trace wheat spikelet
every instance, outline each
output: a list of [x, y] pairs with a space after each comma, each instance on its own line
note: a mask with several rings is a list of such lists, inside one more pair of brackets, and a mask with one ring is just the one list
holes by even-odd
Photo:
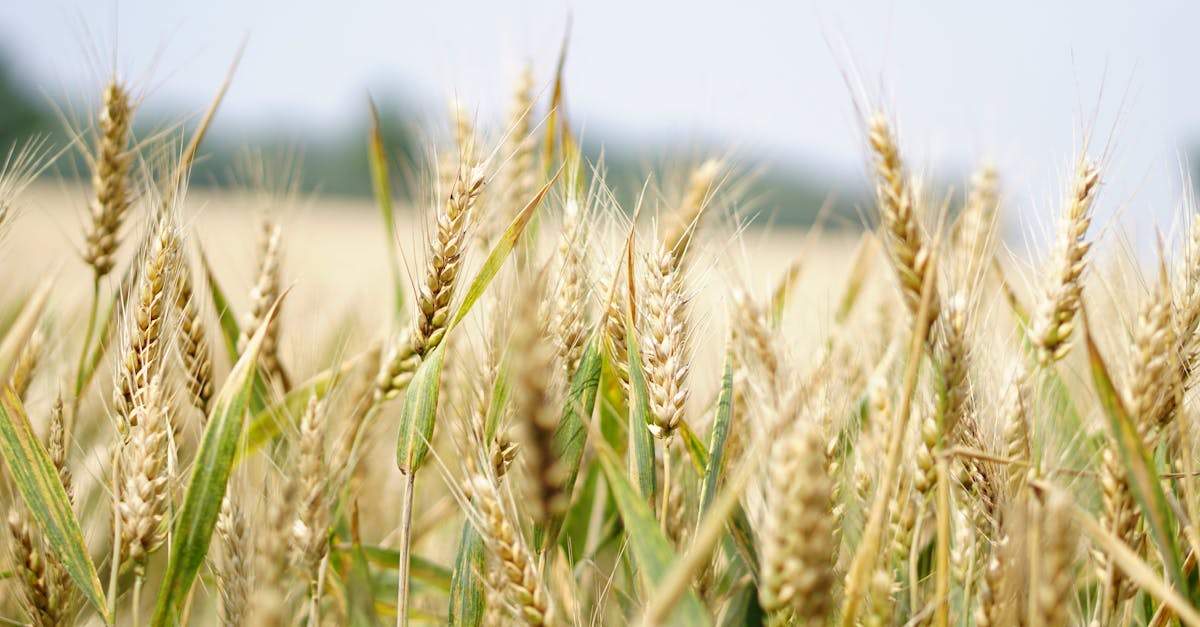
[[1073, 565], [1076, 545], [1074, 541], [1077, 536], [1072, 533], [1070, 500], [1062, 490], [1053, 490], [1041, 508], [1044, 543], [1040, 563], [1042, 571], [1038, 579], [1039, 585], [1033, 592], [1034, 597], [1036, 626], [1049, 627], [1070, 624], [1070, 608], [1075, 581]]
[[1002, 425], [1005, 452], [1010, 462], [1007, 470], [1006, 489], [1009, 496], [1014, 498], [1021, 493], [1032, 470], [1032, 449], [1030, 441], [1031, 398], [1029, 390], [1029, 374], [1022, 360], [1010, 374], [1004, 388]]
[[1129, 366], [1125, 396], [1126, 408], [1137, 427], [1140, 436], [1148, 450], [1153, 450], [1162, 432], [1174, 416], [1176, 393], [1180, 374], [1177, 332], [1174, 304], [1171, 300], [1164, 273], [1163, 279], [1158, 288], [1141, 309], [1133, 332], [1134, 350]]
[[757, 303], [743, 290], [736, 290], [733, 297], [734, 309], [732, 328], [736, 341], [746, 347], [748, 354], [741, 358], [743, 362], [756, 364], [762, 372], [766, 385], [767, 395], [778, 397], [780, 390], [780, 366], [775, 347], [776, 343], [775, 333], [771, 329], [766, 315], [761, 306]]
[[325, 406], [313, 395], [309, 400], [300, 422], [299, 447], [294, 472], [289, 479], [300, 483], [295, 491], [300, 497], [293, 526], [292, 551], [292, 562], [298, 565], [300, 571], [307, 574], [314, 588], [316, 584], [318, 566], [328, 550], [330, 515], [328, 497], [330, 469], [326, 465], [324, 449], [325, 429]]
[[584, 219], [583, 210], [575, 194], [569, 193], [565, 202], [562, 229], [559, 240], [558, 255], [561, 272], [557, 285], [551, 328], [555, 335], [560, 361], [568, 381], [578, 367], [587, 333], [586, 306], [588, 301], [587, 270], [587, 242], [583, 236]]
[[1099, 171], [1093, 162], [1083, 157], [1077, 166], [1069, 195], [1059, 222], [1057, 239], [1049, 264], [1051, 269], [1043, 295], [1031, 324], [1031, 338], [1038, 351], [1039, 361], [1044, 366], [1065, 356], [1070, 347], [1070, 338], [1075, 326], [1075, 318], [1081, 303], [1082, 278], [1091, 244], [1085, 238], [1092, 219], [1092, 207], [1101, 183]]
[[969, 377], [970, 341], [970, 330], [968, 326], [968, 309], [966, 293], [959, 291], [947, 299], [938, 323], [940, 327], [935, 344], [939, 370], [938, 411], [941, 416], [941, 432], [947, 439], [954, 439], [959, 425], [968, 414], [971, 403], [970, 395], [971, 385]]
[[44, 138], [34, 138], [22, 143], [13, 142], [0, 165], [0, 236], [5, 233], [7, 227], [17, 213], [17, 199], [40, 175], [55, 160], [47, 151], [47, 143]]
[[823, 439], [816, 428], [798, 426], [774, 445], [768, 467], [767, 508], [760, 537], [762, 546], [759, 597], [764, 610], [773, 615], [790, 614], [801, 624], [820, 624], [833, 608], [832, 590], [835, 579], [833, 568], [833, 523], [831, 509], [832, 483], [826, 472]]
[[[874, 158], [876, 202], [884, 234], [885, 245], [897, 273], [904, 302], [912, 315], [916, 316], [921, 301], [922, 285], [934, 279], [929, 262], [930, 254], [916, 212], [916, 195], [906, 176], [896, 140], [885, 117], [878, 112], [868, 120], [868, 139]], [[937, 320], [938, 300], [935, 294], [931, 301], [929, 320]]]
[[1002, 537], [1000, 541], [990, 549], [990, 556], [983, 572], [983, 584], [979, 591], [974, 618], [978, 627], [998, 627], [1005, 624], [1006, 612], [1005, 600], [1003, 593], [1005, 585], [1006, 561], [1009, 557], [1006, 549], [1007, 537]]
[[98, 130], [95, 154], [91, 156], [93, 198], [90, 207], [92, 221], [86, 236], [84, 259], [92, 268], [97, 281], [113, 269], [113, 255], [118, 247], [122, 222], [132, 201], [129, 186], [129, 173], [134, 154], [128, 149], [133, 108], [126, 86], [113, 78], [104, 90], [102, 107], [98, 117]]
[[[539, 314], [539, 294], [542, 290], [535, 284], [527, 292], [518, 308], [510, 351], [515, 357], [512, 394], [517, 420], [526, 434], [526, 446], [522, 447], [527, 460], [527, 467], [533, 478], [534, 497], [530, 502], [536, 523], [543, 524], [565, 511], [569, 497], [563, 490], [563, 471], [553, 446], [553, 439], [559, 420], [554, 401], [557, 394], [552, 387], [557, 379], [550, 374], [554, 372], [554, 352], [548, 341], [545, 317]], [[498, 460], [492, 459], [493, 465], [503, 466], [503, 453]]]
[[169, 506], [171, 478], [167, 470], [167, 461], [170, 454], [168, 404], [164, 398], [161, 379], [156, 375], [146, 387], [138, 389], [134, 397], [127, 436], [119, 445], [120, 461], [118, 465], [120, 475], [116, 483], [118, 487], [114, 505], [121, 522], [122, 556], [140, 572], [144, 567], [150, 553], [159, 547], [165, 538], [164, 517]]
[[9, 378], [9, 384], [18, 397], [25, 400], [29, 387], [36, 372], [41, 355], [43, 343], [43, 334], [39, 331], [35, 331], [23, 348]]
[[893, 579], [887, 568], [879, 568], [873, 573], [869, 583], [869, 594], [868, 603], [862, 618], [864, 625], [868, 627], [887, 627], [893, 624], [893, 609], [892, 596], [895, 592]]
[[972, 176], [967, 199], [953, 231], [953, 241], [954, 247], [963, 264], [963, 276], [973, 280], [978, 279], [992, 258], [997, 228], [997, 214], [1000, 202], [997, 170], [993, 164], [985, 162]]
[[69, 502], [74, 506], [74, 480], [69, 466], [67, 438], [63, 413], [63, 402], [59, 396], [52, 405], [49, 423], [50, 427], [47, 445], [47, 451], [56, 470], [60, 481], [68, 497]]
[[178, 315], [178, 333], [179, 351], [186, 377], [186, 388], [191, 402], [206, 420], [214, 388], [212, 372], [212, 356], [203, 317], [193, 290], [190, 270], [185, 263], [180, 263], [175, 282], [175, 308]]
[[[535, 168], [536, 142], [533, 132], [534, 79], [531, 66], [526, 63], [513, 87], [505, 129], [506, 134], [501, 153], [506, 159], [497, 175], [496, 189], [498, 193], [498, 207], [502, 222], [490, 222], [490, 228], [503, 228], [517, 215], [533, 192], [537, 183]], [[495, 241], [492, 236], [487, 241]]]
[[404, 329], [397, 338], [389, 342], [390, 348], [386, 359], [381, 360], [379, 372], [376, 376], [372, 393], [372, 405], [378, 405], [386, 400], [393, 399], [406, 389], [420, 363], [420, 357], [413, 349], [413, 342], [411, 329]]
[[451, 192], [444, 206], [437, 214], [437, 235], [430, 248], [425, 279], [418, 292], [415, 318], [412, 334], [412, 352], [422, 358], [440, 344], [449, 321], [451, 306], [465, 243], [472, 208], [483, 187], [484, 181], [482, 169], [463, 162], [460, 167]]
[[252, 530], [248, 525], [241, 503], [241, 496], [231, 490], [224, 498], [215, 529], [219, 539], [220, 558], [217, 562], [216, 572], [220, 599], [218, 617], [222, 627], [236, 627], [242, 624], [246, 614], [251, 585], [253, 545], [251, 538]]
[[[1099, 522], [1109, 531], [1139, 553], [1145, 541], [1144, 533], [1140, 528], [1140, 515], [1131, 488], [1127, 482], [1124, 467], [1120, 459], [1120, 453], [1116, 450], [1117, 444], [1111, 439], [1102, 452], [1102, 462], [1100, 474], [1100, 484], [1103, 510]], [[1136, 594], [1136, 588], [1102, 549], [1094, 549], [1093, 554], [1104, 588], [1105, 615], [1112, 616], [1119, 604]]]
[[532, 555], [524, 540], [510, 522], [510, 518], [502, 504], [494, 483], [483, 475], [475, 475], [466, 479], [465, 488], [473, 506], [477, 509], [476, 523], [490, 551], [496, 556], [504, 576], [504, 588], [508, 601], [519, 610], [521, 618], [529, 625], [553, 624], [553, 609], [550, 605], [546, 590], [537, 573]]
[[[1177, 273], [1176, 286], [1174, 292], [1177, 315], [1180, 366], [1182, 371], [1181, 376], [1186, 386], [1190, 389], [1194, 383], [1193, 374], [1200, 365], [1200, 214], [1193, 210], [1190, 214], [1190, 224], [1184, 250]], [[1189, 186], [1187, 192], [1190, 199], [1194, 192]]]
[[21, 603], [33, 624], [43, 627], [65, 626], [67, 622], [63, 606], [57, 604], [53, 589], [52, 574], [48, 572], [47, 563], [48, 555], [38, 534], [28, 523], [25, 517], [14, 508], [9, 511], [8, 521], [12, 558], [20, 584]]
[[711, 195], [714, 184], [723, 167], [722, 161], [715, 159], [708, 159], [695, 168], [690, 175], [685, 191], [680, 203], [660, 227], [660, 238], [665, 248], [672, 252], [676, 264], [682, 264]]
[[630, 382], [626, 317], [627, 292], [620, 283], [622, 278], [619, 263], [611, 274], [601, 279], [599, 293], [607, 299], [605, 309], [602, 313], [606, 345], [618, 379], [624, 390], [628, 392]]
[[119, 431], [123, 434], [137, 420], [132, 411], [135, 392], [149, 387], [151, 375], [160, 365], [162, 346], [161, 338], [169, 299], [168, 291], [172, 285], [176, 266], [179, 237], [169, 214], [164, 214], [160, 219], [155, 233], [145, 250], [133, 303], [127, 313], [127, 327], [122, 359], [117, 368], [113, 402], [117, 414]]
[[298, 482], [285, 480], [269, 503], [266, 524], [256, 533], [258, 544], [255, 551], [257, 564], [254, 575], [254, 585], [251, 592], [248, 616], [249, 624], [265, 627], [282, 627], [287, 624], [291, 613], [288, 596], [289, 588], [288, 568], [293, 526], [298, 498]]
[[473, 207], [484, 186], [483, 168], [461, 161], [447, 201], [437, 214], [437, 234], [430, 246], [426, 275], [418, 290], [414, 323], [393, 343], [377, 377], [374, 399], [375, 404], [395, 397], [406, 388], [422, 358], [440, 344], [449, 322], [450, 312], [460, 264], [464, 253], [468, 228]]
[[665, 439], [670, 437], [682, 419], [689, 392], [686, 379], [689, 368], [685, 332], [686, 300], [683, 292], [682, 279], [676, 266], [673, 253], [664, 246], [658, 249], [658, 253], [648, 260], [648, 276], [646, 282], [645, 309], [641, 320], [643, 324], [640, 341], [644, 357], [652, 418], [649, 428], [656, 437]]
[[285, 390], [290, 389], [290, 381], [279, 359], [278, 352], [278, 315], [267, 321], [266, 316], [280, 295], [281, 284], [282, 229], [277, 220], [270, 216], [264, 216], [261, 225], [261, 234], [259, 246], [259, 269], [256, 281], [250, 292], [250, 305], [245, 315], [238, 340], [238, 352], [243, 352], [250, 339], [263, 323], [267, 326], [259, 356], [260, 362], [267, 376]]

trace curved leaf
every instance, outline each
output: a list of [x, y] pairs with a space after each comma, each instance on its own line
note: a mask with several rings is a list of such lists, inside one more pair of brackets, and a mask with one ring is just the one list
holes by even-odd
[[710, 432], [708, 451], [708, 462], [705, 467], [700, 497], [699, 515], [701, 519], [715, 496], [724, 467], [724, 454], [732, 419], [733, 369], [733, 352], [731, 346], [726, 353], [723, 370], [721, 387], [718, 397], [716, 414]]
[[450, 625], [476, 627], [482, 623], [485, 610], [485, 591], [483, 582], [479, 576], [485, 567], [485, 549], [483, 539], [470, 521], [464, 521], [451, 582], [449, 621]]
[[1113, 384], [1108, 369], [1093, 338], [1086, 314], [1081, 314], [1086, 345], [1093, 378], [1106, 418], [1126, 472], [1127, 480], [1142, 511], [1144, 520], [1162, 556], [1165, 568], [1178, 591], [1186, 592], [1190, 591], [1189, 582], [1184, 574], [1179, 550], [1171, 525], [1171, 510], [1163, 491], [1161, 482], [1135, 426]]
[[[644, 498], [621, 470], [614, 453], [606, 447], [599, 447], [597, 457], [626, 529], [632, 554], [637, 564], [637, 570], [646, 588], [651, 588], [666, 577], [676, 557], [669, 541], [661, 530], [659, 524]], [[687, 625], [710, 625], [709, 616], [693, 590], [689, 589], [672, 611], [670, 624]]]
[[[571, 383], [567, 399], [558, 425], [552, 438], [552, 448], [563, 473], [562, 488], [567, 495], [573, 494], [587, 440], [587, 424], [590, 420], [595, 406], [600, 377], [602, 354], [600, 333], [595, 333], [587, 344]], [[544, 539], [546, 543], [556, 541], [563, 522], [563, 515], [550, 519]]]
[[401, 413], [396, 456], [397, 464], [401, 471], [407, 474], [416, 472], [423, 463], [428, 453], [434, 430], [437, 408], [443, 359], [447, 342], [443, 342], [421, 362], [407, 388]]
[[0, 449], [15, 482], [34, 520], [45, 537], [49, 546], [72, 579], [97, 611], [108, 621], [104, 592], [84, 542], [79, 524], [55, 467], [33, 431], [19, 397], [11, 388], [6, 386], [0, 402]]
[[[232, 369], [215, 400], [194, 462], [193, 469], [175, 525], [169, 559], [152, 620], [154, 626], [176, 625], [198, 571], [204, 562], [224, 496], [243, 428], [244, 418], [251, 401], [257, 361], [268, 325], [264, 323], [259, 328]], [[273, 305], [265, 317], [268, 322], [276, 315], [286, 292]]]
[[647, 426], [650, 418], [649, 395], [633, 323], [627, 319], [627, 331], [630, 388], [628, 437], [629, 441], [629, 469], [630, 475], [642, 496], [650, 502], [657, 502], [656, 487], [654, 442]]

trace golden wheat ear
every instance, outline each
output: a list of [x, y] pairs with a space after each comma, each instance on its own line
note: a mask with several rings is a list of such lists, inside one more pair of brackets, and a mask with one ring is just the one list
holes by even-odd
[[91, 223], [85, 235], [84, 261], [92, 267], [97, 281], [113, 270], [113, 256], [119, 246], [121, 226], [132, 201], [129, 178], [133, 155], [130, 149], [131, 127], [134, 109], [127, 86], [114, 78], [104, 89], [102, 106], [97, 118], [97, 140], [91, 157], [93, 197], [90, 207]]

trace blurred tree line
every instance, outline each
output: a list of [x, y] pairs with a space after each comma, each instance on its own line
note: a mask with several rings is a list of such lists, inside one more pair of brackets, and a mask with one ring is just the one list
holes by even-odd
[[[281, 132], [251, 139], [253, 155], [292, 162], [300, 191], [335, 195], [368, 196], [372, 193], [366, 149], [367, 121], [365, 104], [361, 123], [331, 137], [288, 137]], [[752, 173], [736, 181], [744, 215], [779, 224], [804, 226], [812, 224], [821, 206], [830, 198], [831, 183], [808, 177], [801, 168], [754, 166], [738, 161], [739, 171]], [[4, 56], [0, 54], [0, 160], [9, 150], [35, 135], [48, 136], [51, 146], [65, 146], [70, 137], [44, 96], [22, 82]], [[418, 201], [427, 198], [428, 187], [420, 184], [416, 173], [425, 171], [432, 157], [417, 126], [420, 115], [402, 97], [392, 97], [379, 102], [385, 143], [395, 166], [401, 194]], [[203, 156], [195, 165], [191, 181], [194, 186], [252, 184], [239, 171], [238, 162], [244, 160], [248, 149], [221, 135], [219, 121], [204, 146]], [[607, 143], [602, 153], [609, 183], [621, 205], [632, 209], [648, 168], [649, 145]], [[828, 223], [832, 228], [862, 226], [857, 208], [864, 197], [859, 189], [837, 194]], [[49, 173], [63, 177], [86, 177], [87, 163], [77, 149], [63, 154]], [[170, 127], [178, 117], [164, 116], [152, 121], [144, 114], [135, 120], [135, 132], [140, 138]], [[654, 147], [654, 162], [687, 165], [698, 151]], [[600, 147], [591, 142], [584, 150], [593, 162], [601, 156]], [[658, 180], [677, 172], [657, 172]]]

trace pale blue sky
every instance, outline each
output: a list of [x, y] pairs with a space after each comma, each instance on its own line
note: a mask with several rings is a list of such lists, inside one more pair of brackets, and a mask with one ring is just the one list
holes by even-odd
[[948, 173], [969, 169], [985, 155], [997, 160], [1015, 202], [1034, 219], [1055, 212], [1065, 173], [1085, 126], [1094, 119], [1096, 149], [1115, 139], [1104, 211], [1124, 207], [1126, 225], [1148, 231], [1151, 213], [1166, 223], [1179, 186], [1180, 157], [1192, 140], [1200, 144], [1200, 86], [1195, 79], [1194, 29], [1200, 24], [1200, 5], [1192, 3], [1056, 2], [769, 2], [632, 1], [402, 2], [267, 0], [209, 0], [198, 2], [59, 0], [18, 0], [0, 4], [0, 43], [10, 51], [19, 71], [52, 92], [96, 83], [111, 66], [112, 41], [119, 41], [117, 68], [132, 79], [150, 78], [150, 102], [199, 110], [206, 103], [244, 33], [250, 44], [219, 124], [234, 137], [264, 125], [329, 127], [362, 114], [364, 93], [402, 85], [432, 109], [457, 92], [486, 118], [502, 112], [515, 71], [528, 58], [547, 82], [568, 15], [574, 19], [568, 69], [569, 107], [577, 126], [626, 134], [717, 139], [746, 153], [806, 161], [840, 177], [861, 177], [864, 152], [845, 73], [865, 85], [867, 96], [886, 101], [914, 163]]

